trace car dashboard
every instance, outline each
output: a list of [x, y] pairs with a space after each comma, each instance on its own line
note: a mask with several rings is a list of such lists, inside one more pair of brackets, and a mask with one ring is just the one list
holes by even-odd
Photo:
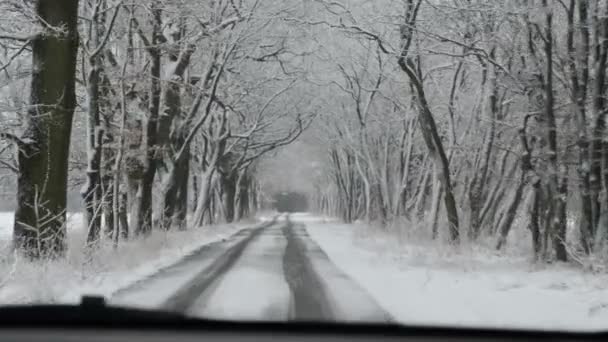
[[453, 342], [476, 341], [482, 342], [533, 341], [561, 341], [565, 342], [592, 341], [608, 341], [608, 332], [561, 332], [489, 329], [457, 328], [425, 326], [408, 326], [393, 324], [335, 323], [331, 322], [240, 322], [208, 320], [190, 317], [177, 313], [157, 311], [150, 311], [108, 306], [100, 298], [85, 298], [80, 305], [49, 305], [4, 307], [0, 308], [0, 342], [66, 342], [79, 341], [100, 342], [201, 342], [257, 342], [264, 341], [297, 342], [394, 342], [398, 341], [413, 342]]

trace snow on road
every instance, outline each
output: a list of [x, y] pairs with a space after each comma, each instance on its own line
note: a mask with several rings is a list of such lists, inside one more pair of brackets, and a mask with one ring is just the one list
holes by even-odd
[[[455, 326], [523, 328], [561, 330], [608, 330], [608, 275], [587, 273], [568, 265], [533, 265], [520, 250], [512, 250], [500, 254], [477, 246], [449, 247], [437, 242], [399, 238], [396, 234], [373, 230], [362, 225], [346, 225], [325, 217], [317, 217], [305, 214], [293, 214], [291, 220], [305, 224], [307, 232], [346, 276], [326, 271], [335, 266], [316, 258], [311, 261], [322, 276], [325, 289], [331, 296], [332, 306], [342, 312], [358, 312], [365, 302], [359, 295], [343, 289], [360, 287], [397, 321], [407, 324]], [[104, 243], [91, 259], [86, 259], [81, 247], [86, 235], [78, 215], [72, 215], [68, 237], [69, 246], [67, 258], [57, 261], [38, 263], [11, 258], [4, 247], [0, 267], [0, 304], [43, 302], [74, 302], [83, 294], [101, 294], [106, 296], [173, 263], [205, 244], [221, 240], [251, 224], [228, 225], [193, 229], [183, 232], [156, 232], [145, 240], [125, 242], [116, 251]], [[283, 259], [287, 241], [279, 223], [253, 239], [230, 270], [214, 284], [204, 296], [193, 302], [190, 315], [237, 320], [244, 319], [285, 320], [290, 314], [291, 293], [284, 274]], [[5, 248], [10, 242], [12, 214], [0, 213], [0, 241]], [[161, 301], [152, 299], [149, 292], [128, 298], [130, 304], [153, 306]], [[169, 294], [182, 279], [168, 276], [154, 285]], [[358, 286], [348, 283], [348, 278], [354, 279]], [[181, 272], [181, 276], [188, 277], [191, 272]]]
[[489, 251], [451, 250], [446, 246], [400, 241], [392, 234], [372, 232], [364, 226], [333, 223], [327, 224], [321, 218], [305, 217], [308, 232], [329, 256], [331, 260], [370, 293], [397, 321], [407, 324], [545, 329], [560, 330], [608, 330], [608, 274], [596, 275], [587, 273], [566, 265], [533, 265], [526, 258], [493, 254]]
[[153, 275], [145, 278], [129, 287], [120, 290], [112, 294], [110, 301], [111, 304], [124, 306], [154, 309], [163, 309], [167, 301], [176, 293], [196, 279], [199, 274], [205, 270], [227, 250], [233, 247], [248, 237], [248, 230], [245, 230], [240, 233], [220, 241], [215, 241], [205, 244], [192, 253], [188, 254], [176, 263], [156, 271]]
[[314, 277], [318, 280], [318, 285], [319, 289], [305, 289], [305, 290], [317, 292], [322, 291], [324, 296], [323, 300], [331, 313], [331, 320], [346, 322], [361, 322], [386, 323], [391, 320], [390, 316], [383, 310], [365, 290], [331, 262], [323, 251], [309, 236], [303, 224], [295, 224], [292, 230], [293, 248], [297, 248], [302, 250], [302, 257], [306, 258]]
[[86, 231], [83, 227], [81, 214], [68, 214], [68, 249], [66, 258], [53, 261], [29, 262], [10, 253], [10, 244], [13, 213], [0, 213], [0, 305], [13, 304], [78, 302], [82, 295], [93, 294], [109, 297], [116, 291], [151, 275], [159, 270], [172, 264], [204, 245], [221, 240], [255, 223], [247, 222], [192, 228], [186, 231], [154, 231], [147, 239], [122, 242], [117, 249], [113, 248], [111, 241], [104, 240], [92, 256], [86, 254], [83, 248], [86, 238]]
[[214, 284], [212, 288], [192, 304], [189, 314], [196, 316], [220, 319], [241, 320], [266, 320], [279, 321], [287, 319], [291, 294], [283, 273], [283, 255], [287, 242], [278, 224], [267, 229], [248, 244], [240, 257], [227, 273]]

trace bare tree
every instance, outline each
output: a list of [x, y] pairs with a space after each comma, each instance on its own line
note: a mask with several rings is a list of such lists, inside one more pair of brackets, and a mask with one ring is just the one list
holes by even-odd
[[17, 207], [14, 223], [14, 244], [32, 258], [48, 254], [61, 255], [65, 248], [66, 192], [69, 149], [73, 113], [76, 105], [75, 92], [75, 75], [78, 47], [77, 17], [78, 13], [78, 0], [63, 0], [59, 2], [37, 1], [35, 11], [39, 18], [39, 24], [45, 30], [31, 39], [33, 69], [30, 93], [30, 105], [24, 133], [17, 139], [19, 150], [19, 166], [17, 198]]

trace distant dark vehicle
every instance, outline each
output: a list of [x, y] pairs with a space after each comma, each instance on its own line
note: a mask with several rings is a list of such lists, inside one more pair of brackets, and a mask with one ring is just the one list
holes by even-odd
[[282, 192], [274, 195], [273, 197], [275, 205], [276, 210], [281, 213], [304, 212], [308, 210], [308, 200], [306, 195], [298, 192]]

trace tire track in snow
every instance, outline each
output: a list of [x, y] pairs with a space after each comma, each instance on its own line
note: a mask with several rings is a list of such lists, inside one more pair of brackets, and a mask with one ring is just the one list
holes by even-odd
[[236, 320], [256, 320], [283, 321], [288, 319], [290, 290], [284, 278], [282, 261], [287, 242], [281, 229], [281, 225], [276, 225], [266, 229], [249, 242], [238, 258], [227, 271], [217, 277], [214, 281], [199, 298], [194, 300], [188, 311], [189, 315], [210, 318]]
[[393, 321], [392, 317], [374, 301], [368, 293], [334, 264], [316, 242], [311, 239], [303, 224], [295, 224], [288, 219], [288, 224], [282, 229], [288, 241], [287, 249], [284, 258], [284, 266], [286, 279], [290, 286], [292, 292], [291, 315], [290, 319], [305, 321], [378, 322], [384, 323]]
[[290, 288], [292, 296], [290, 304], [290, 320], [313, 321], [330, 321], [334, 319], [331, 308], [327, 305], [328, 301], [321, 282], [310, 261], [310, 255], [307, 255], [305, 246], [303, 245], [301, 237], [295, 236], [302, 233], [294, 230], [292, 221], [290, 221], [284, 226], [283, 232], [287, 240], [287, 245], [283, 260], [283, 266], [285, 278]]
[[[242, 320], [262, 320], [279, 321], [286, 320], [320, 322], [342, 321], [391, 322], [391, 318], [372, 298], [368, 293], [330, 261], [326, 253], [312, 240], [303, 224], [294, 223], [287, 217], [286, 221], [280, 222], [273, 221], [257, 228], [245, 229], [225, 240], [207, 245], [185, 257], [178, 263], [158, 272], [149, 279], [135, 284], [122, 294], [131, 302], [145, 302], [149, 298], [149, 306], [196, 316]], [[156, 289], [167, 292], [161, 299], [150, 297]], [[174, 284], [176, 280], [182, 282], [178, 286]]]
[[274, 224], [274, 221], [267, 225], [252, 230], [250, 234], [220, 255], [210, 265], [199, 272], [190, 282], [180, 289], [164, 302], [162, 306], [166, 310], [178, 312], [188, 312], [195, 299], [201, 296], [216, 280], [221, 278], [233, 265], [240, 257], [247, 245], [266, 229]]
[[211, 272], [217, 267], [217, 263], [223, 261], [226, 255], [242, 246], [254, 236], [270, 225], [274, 224], [274, 220], [258, 227], [243, 229], [225, 239], [204, 245], [185, 256], [177, 262], [161, 269], [151, 275], [113, 293], [109, 302], [119, 305], [139, 306], [176, 311], [181, 311], [184, 305], [184, 296], [192, 295], [192, 291], [196, 291], [199, 287], [193, 286], [201, 281], [201, 275], [205, 275]]

